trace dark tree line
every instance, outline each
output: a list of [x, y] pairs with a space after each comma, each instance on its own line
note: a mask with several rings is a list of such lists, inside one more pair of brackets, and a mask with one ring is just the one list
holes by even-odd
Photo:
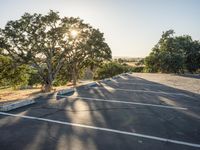
[[168, 30], [162, 34], [162, 36], [158, 43], [154, 46], [151, 53], [145, 59], [145, 70], [148, 72], [153, 72], [174, 73], [182, 73], [186, 70], [192, 73], [196, 72], [200, 67], [200, 42], [195, 40], [192, 40], [191, 36], [187, 35], [181, 36], [174, 36], [174, 31], [172, 30]]

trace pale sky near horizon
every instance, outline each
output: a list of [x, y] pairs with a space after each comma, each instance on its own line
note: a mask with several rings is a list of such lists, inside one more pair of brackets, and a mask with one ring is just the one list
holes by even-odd
[[93, 27], [98, 28], [104, 33], [106, 41], [111, 48], [113, 56], [144, 57], [150, 53], [151, 49], [158, 41], [161, 36], [162, 32], [171, 29], [175, 30], [176, 35], [182, 35], [187, 34], [191, 35], [194, 40], [200, 40], [200, 0], [0, 0], [0, 28], [4, 28], [7, 21], [19, 19], [25, 12], [46, 14], [50, 9], [52, 10], [59, 11], [61, 16], [68, 16], [79, 17], [87, 23], [90, 23]]

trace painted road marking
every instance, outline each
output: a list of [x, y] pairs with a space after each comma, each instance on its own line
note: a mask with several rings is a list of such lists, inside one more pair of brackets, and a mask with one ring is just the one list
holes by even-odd
[[93, 126], [81, 124], [66, 122], [54, 120], [42, 118], [30, 116], [15, 114], [0, 112], [0, 115], [10, 116], [14, 117], [18, 117], [26, 119], [41, 121], [55, 123], [65, 125], [77, 127], [90, 129], [109, 132], [120, 134], [133, 136], [138, 137], [149, 139], [155, 140], [159, 141], [172, 143], [182, 145], [193, 147], [197, 147], [200, 148], [200, 144], [192, 143], [181, 141], [170, 139], [164, 138], [148, 135], [142, 134], [131, 132], [124, 131], [112, 129], [100, 127]]
[[126, 89], [117, 88], [113, 88], [105, 86], [103, 87], [92, 87], [90, 88], [99, 89], [106, 89], [114, 91], [122, 91], [131, 92], [150, 93], [159, 94], [174, 95], [179, 95], [187, 97], [194, 98], [186, 94], [180, 93], [166, 92], [158, 91], [154, 91], [140, 90]]
[[[117, 103], [127, 104], [138, 105], [147, 106], [158, 107], [162, 108], [175, 109], [187, 110], [189, 108], [179, 107], [174, 106], [160, 105], [156, 104], [144, 103], [133, 102], [127, 101], [111, 100], [101, 99], [94, 98], [82, 97], [76, 97], [73, 96], [69, 98], [77, 98], [86, 100], [95, 101], [100, 101], [104, 102]], [[58, 95], [56, 96], [63, 97], [68, 97], [70, 96]]]
[[164, 85], [155, 84], [141, 83], [135, 83], [123, 82], [113, 81], [112, 79], [112, 82], [120, 84], [124, 84], [133, 85], [143, 85], [156, 86], [162, 86]]

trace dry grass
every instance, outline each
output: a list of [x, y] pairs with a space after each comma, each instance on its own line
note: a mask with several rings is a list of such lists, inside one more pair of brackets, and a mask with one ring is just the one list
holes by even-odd
[[6, 103], [9, 102], [16, 101], [20, 99], [30, 98], [29, 97], [39, 94], [40, 92], [41, 94], [41, 88], [26, 89], [20, 90], [15, 90], [11, 88], [7, 88], [5, 89], [0, 89], [0, 104]]
[[132, 67], [136, 67], [137, 66], [136, 63], [138, 62], [126, 62], [127, 65]]
[[[24, 99], [29, 98], [30, 98], [37, 95], [38, 94], [42, 93], [41, 88], [41, 86], [37, 86], [39, 87], [35, 87], [31, 89], [15, 90], [11, 88], [4, 88], [0, 89], [0, 105], [7, 103], [8, 103]], [[55, 87], [53, 88], [53, 92], [54, 92], [64, 89], [69, 88], [73, 86], [73, 84], [69, 82], [67, 85], [63, 86]], [[90, 81], [82, 81], [78, 83], [77, 86], [84, 84]]]

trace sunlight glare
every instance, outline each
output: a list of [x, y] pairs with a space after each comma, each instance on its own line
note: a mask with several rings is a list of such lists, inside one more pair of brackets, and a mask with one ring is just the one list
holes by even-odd
[[72, 30], [71, 33], [72, 38], [76, 38], [78, 34], [78, 31], [74, 30]]

